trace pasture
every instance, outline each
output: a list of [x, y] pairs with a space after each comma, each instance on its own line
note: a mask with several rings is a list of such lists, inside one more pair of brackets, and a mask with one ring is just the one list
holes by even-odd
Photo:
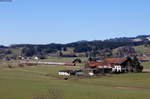
[[[50, 99], [149, 99], [150, 97], [150, 73], [146, 72], [142, 73], [133, 73], [114, 75], [96, 77], [84, 78], [71, 77], [67, 80], [63, 80], [63, 77], [58, 76], [57, 73], [59, 70], [66, 69], [76, 69], [81, 68], [79, 66], [75, 67], [57, 66], [48, 65], [34, 66], [30, 66], [20, 67], [15, 64], [12, 65], [12, 68], [8, 68], [8, 64], [1, 64], [0, 67], [0, 99], [43, 99], [40, 97], [46, 96], [49, 94], [49, 90], [50, 90], [54, 91], [53, 96], [54, 96], [55, 93], [58, 97], [51, 97]], [[143, 65], [146, 69], [150, 69], [150, 63], [143, 63]], [[60, 62], [65, 60], [60, 58], [59, 60]], [[73, 59], [67, 59], [66, 60], [71, 61]]]

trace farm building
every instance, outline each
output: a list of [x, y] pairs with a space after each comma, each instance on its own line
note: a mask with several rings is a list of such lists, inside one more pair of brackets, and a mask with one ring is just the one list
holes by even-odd
[[136, 57], [134, 58], [126, 57], [128, 58], [109, 58], [105, 59], [100, 62], [94, 61], [90, 61], [87, 63], [85, 68], [90, 68], [94, 70], [92, 71], [96, 74], [97, 73], [114, 73], [129, 72], [142, 72], [143, 68], [143, 66], [141, 66], [137, 58]]
[[74, 70], [60, 70], [58, 73], [58, 75], [69, 76], [70, 76], [73, 71]]
[[141, 62], [150, 62], [150, 58], [147, 58], [141, 57], [137, 59]]

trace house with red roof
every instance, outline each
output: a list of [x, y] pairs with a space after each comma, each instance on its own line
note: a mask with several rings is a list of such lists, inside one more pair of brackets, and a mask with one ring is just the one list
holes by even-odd
[[[109, 58], [99, 61], [101, 62], [96, 61], [92, 61], [88, 62], [88, 67], [93, 68], [98, 68], [96, 69], [100, 72], [107, 73], [113, 73], [111, 72], [115, 73], [128, 72], [141, 72], [143, 70], [143, 66], [141, 66], [138, 60], [138, 58], [136, 62], [134, 58], [126, 57], [128, 58]], [[93, 71], [96, 72], [98, 71]]]

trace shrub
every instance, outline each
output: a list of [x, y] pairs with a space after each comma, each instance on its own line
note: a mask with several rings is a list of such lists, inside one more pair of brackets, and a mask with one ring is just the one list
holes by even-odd
[[20, 67], [24, 67], [24, 64], [21, 63], [17, 65]]
[[9, 68], [13, 68], [13, 66], [9, 64], [8, 67]]

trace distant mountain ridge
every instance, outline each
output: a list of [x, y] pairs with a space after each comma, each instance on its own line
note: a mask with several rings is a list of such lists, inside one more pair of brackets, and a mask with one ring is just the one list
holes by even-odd
[[[112, 53], [114, 49], [121, 48], [126, 52], [128, 51], [135, 52], [133, 48], [139, 48], [135, 46], [141, 46], [141, 45], [145, 47], [150, 47], [150, 35], [139, 35], [141, 36], [133, 37], [123, 37], [110, 39], [104, 40], [98, 40], [88, 41], [84, 40], [70, 43], [64, 44], [58, 44], [54, 43], [48, 44], [15, 44], [8, 47], [1, 45], [0, 48], [0, 57], [9, 56], [17, 56], [19, 52], [21, 55], [29, 57], [36, 56], [42, 56], [40, 57], [51, 55], [49, 54], [54, 54], [60, 56], [77, 56], [74, 54], [81, 53], [85, 55], [83, 56], [89, 55], [91, 52], [93, 55], [97, 55], [98, 52], [100, 55], [101, 56], [105, 56], [105, 55], [103, 55], [104, 53], [108, 55], [106, 55], [107, 56], [113, 56]], [[65, 53], [70, 53], [73, 55], [65, 55]]]
[[[150, 41], [150, 35], [138, 35], [140, 36], [132, 37], [124, 37], [114, 38], [108, 39], [101, 41], [103, 40], [95, 40], [91, 41], [83, 40], [69, 43], [65, 44], [60, 44], [62, 43], [58, 44], [57, 43], [43, 44], [15, 44], [8, 46], [11, 47], [21, 47], [25, 46], [23, 47], [28, 46], [36, 46], [41, 45], [39, 46], [53, 45], [68, 45], [78, 43], [78, 44], [81, 43], [96, 42], [137, 42], [146, 41]], [[7, 46], [1, 45], [0, 44], [0, 48], [7, 48]]]

